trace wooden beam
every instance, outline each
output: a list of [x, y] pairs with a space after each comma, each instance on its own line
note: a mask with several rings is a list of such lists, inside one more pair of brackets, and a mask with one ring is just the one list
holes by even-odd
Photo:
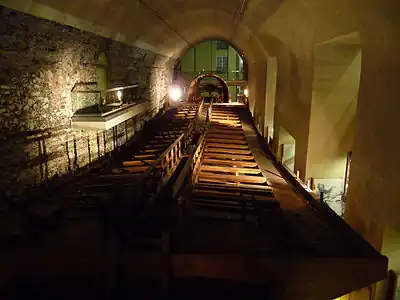
[[278, 202], [273, 195], [260, 196], [256, 196], [248, 195], [241, 195], [238, 193], [233, 194], [225, 193], [220, 193], [213, 191], [197, 189], [196, 188], [193, 194], [192, 193], [192, 198], [210, 199], [208, 200], [210, 201], [214, 201], [216, 200], [212, 199], [214, 197], [218, 199], [223, 199], [233, 201], [241, 201], [246, 200], [244, 201], [252, 202], [253, 200], [258, 201], [265, 201]]
[[243, 194], [251, 194], [259, 193], [263, 195], [265, 195], [265, 193], [273, 195], [272, 193], [273, 189], [269, 186], [265, 185], [255, 185], [235, 183], [230, 184], [228, 183], [221, 185], [222, 184], [208, 183], [198, 183], [195, 185], [195, 189], [221, 190], [233, 191], [237, 191]]
[[207, 158], [203, 160], [203, 164], [206, 165], [206, 164], [211, 165], [226, 165], [234, 167], [236, 166], [241, 167], [256, 167], [259, 165], [255, 162], [241, 161], [223, 160], [213, 159], [207, 159]]
[[226, 149], [218, 147], [216, 148], [207, 146], [205, 150], [206, 153], [224, 153], [233, 154], [246, 155], [250, 155], [251, 153], [251, 151], [249, 150], [244, 150], [230, 149]]
[[226, 154], [222, 154], [206, 152], [204, 155], [205, 158], [213, 158], [228, 159], [232, 159], [240, 161], [246, 160], [244, 161], [254, 160], [254, 157], [252, 156], [242, 155]]
[[227, 144], [219, 143], [207, 143], [206, 146], [209, 147], [219, 148], [232, 149], [248, 149], [250, 148], [246, 145]]
[[245, 140], [233, 140], [225, 139], [207, 138], [206, 136], [206, 142], [209, 143], [207, 142], [222, 143], [220, 142], [227, 144], [237, 144], [242, 145], [247, 144], [247, 141]]
[[228, 139], [241, 140], [246, 140], [246, 138], [244, 136], [236, 135], [223, 134], [213, 133], [209, 133], [208, 132], [207, 137], [214, 138]]
[[131, 161], [125, 161], [123, 162], [123, 166], [128, 167], [140, 166], [144, 166], [147, 165], [143, 162], [145, 162], [149, 164], [152, 164], [156, 162], [156, 160], [135, 160]]
[[261, 170], [257, 168], [251, 169], [253, 168], [242, 168], [232, 167], [214, 166], [202, 165], [200, 168], [201, 171], [218, 172], [236, 173], [251, 174], [261, 174]]
[[205, 181], [209, 180], [213, 182], [221, 182], [225, 181], [240, 182], [256, 184], [261, 184], [266, 183], [266, 178], [262, 176], [256, 176], [238, 175], [234, 175], [216, 174], [200, 171], [199, 178], [200, 181]]

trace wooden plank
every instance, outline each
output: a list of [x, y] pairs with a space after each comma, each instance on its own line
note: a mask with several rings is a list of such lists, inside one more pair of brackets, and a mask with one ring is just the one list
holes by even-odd
[[257, 168], [255, 169], [247, 168], [227, 167], [215, 166], [201, 165], [200, 170], [212, 172], [224, 172], [233, 173], [252, 174], [261, 174], [261, 170]]
[[247, 194], [245, 193], [251, 194], [260, 193], [261, 195], [272, 194], [273, 189], [269, 186], [265, 185], [257, 185], [241, 184], [233, 183], [231, 184], [227, 183], [220, 185], [222, 184], [204, 183], [198, 183], [195, 185], [195, 189], [203, 189], [216, 190], [237, 191], [242, 193], [243, 194]]
[[210, 138], [206, 137], [206, 142], [222, 143], [229, 144], [237, 144], [242, 145], [247, 144], [247, 141], [245, 140], [234, 140], [220, 139]]
[[224, 193], [225, 194], [216, 193], [212, 191], [196, 189], [192, 195], [192, 199], [199, 198], [206, 199], [210, 199], [210, 201], [216, 201], [212, 198], [223, 199], [227, 201], [232, 201], [232, 202], [236, 201], [238, 202], [243, 201], [250, 202], [254, 200], [261, 201], [271, 201], [275, 203], [277, 201], [273, 195], [263, 196], [254, 196], [254, 198], [250, 195], [242, 195], [242, 196], [237, 193], [235, 195]]
[[[150, 165], [146, 166], [147, 165], [140, 165], [142, 166], [126, 167], [116, 168], [112, 169], [112, 171], [114, 174], [121, 173], [137, 173], [146, 171], [149, 169]], [[156, 168], [160, 168], [159, 164]]]
[[211, 159], [204, 159], [203, 161], [203, 165], [226, 165], [234, 167], [236, 166], [239, 167], [257, 167], [258, 165], [256, 162], [240, 161], [225, 160]]
[[213, 126], [215, 128], [220, 129], [235, 130], [242, 131], [242, 125], [240, 124], [222, 124], [218, 122], [211, 122], [211, 126]]
[[239, 190], [229, 190], [219, 189], [209, 186], [211, 187], [205, 188], [194, 187], [193, 194], [194, 195], [198, 193], [205, 193], [211, 197], [218, 197], [222, 195], [223, 196], [236, 197], [241, 196], [241, 194]]
[[205, 152], [208, 153], [223, 153], [234, 154], [247, 155], [251, 154], [251, 151], [249, 150], [228, 149], [226, 149], [218, 147], [212, 147], [206, 146]]
[[125, 161], [123, 162], [123, 166], [127, 167], [140, 166], [144, 166], [147, 165], [143, 162], [145, 162], [149, 164], [152, 164], [156, 162], [156, 160], [135, 160], [131, 161]]
[[237, 124], [241, 122], [240, 119], [226, 118], [218, 118], [212, 117], [209, 119], [213, 122], [228, 122]]
[[228, 159], [232, 159], [240, 161], [249, 161], [254, 160], [254, 157], [250, 155], [249, 156], [245, 155], [224, 154], [222, 154], [206, 152], [202, 155], [206, 158], [217, 158], [226, 160]]
[[154, 149], [146, 149], [142, 150], [143, 152], [141, 153], [150, 153], [148, 154], [153, 153], [158, 155], [161, 154], [164, 150], [164, 148], [158, 148]]
[[240, 118], [240, 115], [238, 113], [232, 112], [224, 112], [214, 111], [213, 109], [211, 116], [214, 117], [222, 117], [220, 118], [224, 117], [235, 118]]
[[218, 120], [225, 120], [240, 121], [240, 118], [237, 116], [230, 115], [232, 116], [230, 116], [225, 114], [221, 115], [215, 115], [214, 112], [211, 116], [211, 119]]
[[217, 174], [200, 171], [199, 178], [200, 181], [208, 180], [212, 180], [214, 182], [221, 182], [225, 181], [240, 182], [256, 184], [261, 184], [266, 183], [266, 178], [262, 176], [257, 176], [237, 175], [233, 175]]
[[239, 114], [237, 112], [231, 111], [220, 111], [216, 110], [213, 108], [212, 112], [212, 116], [218, 116], [222, 117], [227, 116], [239, 117]]
[[213, 120], [217, 122], [217, 121], [221, 121], [225, 120], [226, 121], [228, 120], [232, 122], [241, 123], [240, 119], [228, 119], [224, 118], [212, 117], [211, 115], [210, 120], [213, 121]]
[[158, 156], [159, 155], [151, 154], [135, 154], [131, 157], [134, 159], [143, 159], [154, 158]]
[[206, 146], [209, 147], [219, 148], [232, 149], [248, 149], [250, 148], [246, 145], [227, 144], [219, 143], [207, 143]]
[[209, 134], [223, 134], [238, 135], [242, 136], [244, 135], [243, 130], [239, 129], [230, 129], [228, 128], [224, 129], [220, 129], [210, 128], [208, 131]]
[[224, 134], [224, 133], [229, 134], [243, 134], [243, 132], [242, 128], [238, 127], [232, 127], [224, 126], [212, 125], [208, 131], [209, 132], [216, 132]]
[[243, 135], [237, 135], [221, 134], [209, 133], [208, 132], [207, 137], [214, 138], [228, 139], [239, 140], [246, 140], [245, 136]]
[[211, 119], [218, 120], [225, 120], [240, 121], [240, 118], [237, 116], [220, 115], [216, 115], [212, 114]]

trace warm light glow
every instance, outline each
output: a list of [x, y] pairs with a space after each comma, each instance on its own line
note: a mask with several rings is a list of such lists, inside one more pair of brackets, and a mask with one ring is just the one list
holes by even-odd
[[122, 91], [118, 90], [120, 91], [117, 91], [117, 96], [120, 102], [122, 98]]
[[182, 94], [182, 89], [178, 86], [172, 86], [170, 89], [169, 95], [172, 100], [175, 101], [179, 101], [181, 99], [183, 92]]
[[246, 89], [244, 90], [244, 94], [247, 98], [249, 94], [249, 93], [248, 89]]

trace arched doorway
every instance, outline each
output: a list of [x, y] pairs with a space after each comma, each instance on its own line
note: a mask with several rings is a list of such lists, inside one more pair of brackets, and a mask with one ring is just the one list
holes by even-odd
[[[215, 74], [204, 74], [195, 78], [190, 84], [188, 91], [188, 96], [187, 94], [188, 101], [196, 101], [196, 99], [200, 97], [201, 86], [201, 82], [205, 79], [207, 78], [211, 78], [216, 79], [217, 83], [218, 81], [219, 86], [215, 85], [215, 91], [221, 90], [222, 92], [222, 97], [219, 97], [220, 100], [217, 102], [228, 103], [229, 101], [229, 93], [228, 84], [219, 76]], [[204, 87], [212, 85], [213, 84], [208, 83], [204, 85]]]
[[176, 73], [175, 78], [179, 77], [181, 81], [186, 82], [185, 86], [188, 87], [191, 82], [199, 76], [211, 74], [218, 76], [228, 83], [228, 92], [230, 97], [225, 99], [226, 102], [236, 102], [240, 100], [241, 89], [240, 87], [242, 82], [247, 82], [248, 78], [247, 73], [247, 63], [243, 53], [233, 44], [226, 40], [215, 37], [201, 40], [187, 47], [181, 54], [175, 65]]

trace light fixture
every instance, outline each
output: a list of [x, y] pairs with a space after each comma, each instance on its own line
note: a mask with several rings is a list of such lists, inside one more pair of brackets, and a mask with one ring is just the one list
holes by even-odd
[[120, 90], [118, 91], [117, 92], [117, 96], [119, 101], [123, 100], [122, 99], [122, 91]]
[[179, 86], [175, 85], [170, 87], [169, 95], [172, 100], [175, 101], [179, 101], [181, 98], [183, 94], [182, 90]]
[[246, 89], [244, 90], [244, 94], [247, 98], [249, 94], [249, 93], [248, 89]]

